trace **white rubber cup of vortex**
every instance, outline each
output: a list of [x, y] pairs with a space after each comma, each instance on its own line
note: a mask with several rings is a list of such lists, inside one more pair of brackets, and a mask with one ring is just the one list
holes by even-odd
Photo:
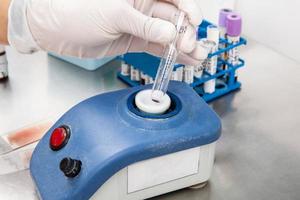
[[138, 109], [143, 112], [151, 114], [157, 114], [155, 115], [163, 114], [170, 108], [171, 104], [171, 100], [168, 94], [164, 94], [160, 100], [161, 101], [153, 101], [151, 97], [152, 93], [152, 90], [150, 89], [146, 89], [148, 90], [143, 90], [137, 93], [135, 97], [135, 103]]

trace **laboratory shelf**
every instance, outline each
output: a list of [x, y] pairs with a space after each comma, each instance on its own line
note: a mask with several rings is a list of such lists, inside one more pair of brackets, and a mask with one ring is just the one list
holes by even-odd
[[[208, 102], [231, 92], [240, 88], [242, 84], [236, 80], [236, 71], [240, 68], [245, 67], [245, 61], [241, 58], [239, 58], [239, 62], [236, 66], [231, 64], [226, 60], [221, 59], [220, 55], [233, 49], [247, 44], [247, 40], [245, 38], [241, 37], [238, 43], [234, 44], [230, 43], [227, 39], [220, 38], [219, 44], [226, 44], [224, 48], [220, 48], [216, 51], [208, 55], [208, 58], [218, 56], [217, 72], [213, 75], [211, 75], [204, 70], [202, 77], [198, 78], [194, 77], [194, 82], [188, 85], [194, 88], [197, 93], [206, 101]], [[119, 57], [122, 61], [149, 76], [154, 79], [160, 62], [160, 58], [146, 53], [128, 53]], [[223, 87], [219, 87], [216, 83], [215, 91], [211, 94], [203, 92], [203, 86], [207, 81], [211, 80], [215, 78], [217, 83], [223, 82]], [[205, 20], [198, 26], [198, 39], [206, 38], [207, 34], [206, 32], [207, 26], [213, 24]], [[131, 81], [130, 76], [125, 76], [118, 72], [118, 78], [130, 86], [137, 86], [141, 84], [139, 81]], [[185, 65], [179, 64], [175, 64], [174, 70]], [[222, 69], [223, 65], [227, 65], [226, 69]]]

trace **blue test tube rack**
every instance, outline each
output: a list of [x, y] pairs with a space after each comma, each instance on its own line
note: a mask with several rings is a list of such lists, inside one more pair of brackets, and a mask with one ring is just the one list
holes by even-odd
[[[224, 39], [220, 39], [220, 44], [226, 44], [226, 48], [219, 49], [215, 52], [209, 55], [208, 57], [218, 56], [218, 62], [217, 73], [213, 75], [208, 74], [205, 70], [201, 78], [194, 77], [194, 82], [190, 84], [201, 97], [207, 102], [211, 101], [215, 99], [231, 92], [240, 88], [241, 84], [239, 81], [235, 80], [235, 76], [236, 70], [244, 66], [246, 62], [240, 58], [239, 61], [240, 61], [238, 65], [233, 65], [224, 60], [219, 57], [219, 55], [241, 45], [246, 45], [247, 41], [242, 36], [238, 44], [232, 45], [228, 40]], [[146, 53], [127, 53], [120, 57], [126, 64], [130, 65], [148, 75], [154, 79], [160, 62], [160, 58], [151, 55]], [[216, 85], [215, 92], [210, 94], [204, 92], [203, 87], [204, 83], [212, 79], [216, 79]], [[207, 26], [213, 24], [205, 20], [199, 25], [198, 32], [198, 38], [205, 38]], [[124, 76], [119, 72], [117, 77], [130, 86], [137, 86], [141, 84], [140, 82], [136, 81], [132, 81], [129, 76]], [[175, 64], [174, 70], [179, 67], [184, 66], [180, 64]], [[227, 69], [225, 70], [220, 67], [225, 64], [227, 65]]]

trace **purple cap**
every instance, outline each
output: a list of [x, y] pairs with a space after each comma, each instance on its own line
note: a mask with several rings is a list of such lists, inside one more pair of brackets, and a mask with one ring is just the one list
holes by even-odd
[[234, 10], [228, 9], [224, 8], [226, 9], [221, 9], [219, 13], [219, 26], [222, 27], [226, 27], [226, 19], [227, 15], [231, 14], [233, 11]]
[[233, 14], [229, 14], [226, 19], [226, 27], [227, 35], [232, 37], [236, 37], [241, 35], [242, 27], [242, 18], [240, 14], [236, 13], [231, 13]]

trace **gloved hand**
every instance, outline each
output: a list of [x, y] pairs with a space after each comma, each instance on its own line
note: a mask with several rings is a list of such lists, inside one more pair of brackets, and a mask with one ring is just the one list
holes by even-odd
[[186, 32], [180, 39], [177, 45], [181, 53], [177, 62], [194, 65], [198, 64], [199, 60], [207, 56], [206, 50], [196, 44], [196, 26], [202, 22], [202, 16], [200, 10], [195, 0], [90, 0], [12, 0], [10, 7], [9, 14], [8, 37], [9, 43], [21, 52], [27, 53], [39, 50], [40, 49], [60, 54], [85, 58], [97, 58], [107, 56], [123, 54], [127, 52], [138, 52], [145, 51], [157, 55], [162, 55], [164, 45], [169, 42], [174, 38], [176, 31], [174, 24], [180, 9], [187, 14], [187, 28]]

